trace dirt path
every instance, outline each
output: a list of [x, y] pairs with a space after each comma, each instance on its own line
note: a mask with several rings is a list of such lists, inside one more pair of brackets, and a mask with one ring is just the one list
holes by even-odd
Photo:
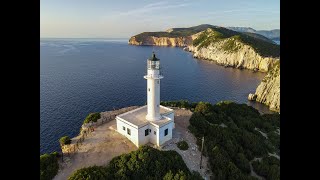
[[113, 120], [109, 122], [97, 127], [94, 132], [89, 135], [88, 136], [80, 147], [80, 149], [73, 157], [69, 158], [64, 158], [65, 162], [62, 164], [62, 168], [55, 177], [54, 180], [65, 180], [76, 170], [81, 168], [90, 166], [95, 165], [104, 165], [108, 164], [111, 159], [116, 156], [136, 150], [138, 149], [133, 143], [119, 133], [115, 131], [116, 127], [116, 122], [117, 121]]
[[[200, 158], [201, 154], [196, 143], [196, 138], [189, 132], [188, 128], [189, 124], [189, 120], [192, 114], [192, 112], [188, 110], [178, 109], [174, 109], [175, 113], [175, 128], [173, 131], [173, 136], [172, 140], [168, 141], [163, 147], [162, 150], [174, 150], [178, 152], [182, 157], [183, 159], [190, 171], [198, 171], [204, 178], [208, 179], [212, 176], [212, 172], [208, 166], [208, 158], [204, 156], [203, 155], [202, 162], [202, 167], [200, 170]], [[178, 148], [176, 144], [178, 142], [182, 140], [184, 140], [188, 143], [189, 147], [188, 150], [183, 151]]]

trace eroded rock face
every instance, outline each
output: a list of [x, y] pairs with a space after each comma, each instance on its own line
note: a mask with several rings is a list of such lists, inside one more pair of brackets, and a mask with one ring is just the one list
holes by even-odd
[[235, 51], [226, 51], [222, 50], [224, 45], [225, 41], [221, 41], [216, 43], [213, 43], [207, 47], [199, 48], [191, 45], [186, 48], [187, 50], [194, 53], [193, 56], [196, 58], [209, 60], [216, 61], [218, 64], [231, 67], [248, 69], [256, 71], [266, 72], [272, 67], [275, 60], [280, 60], [277, 58], [267, 57], [263, 57], [255, 52], [253, 48], [247, 45], [240, 42], [235, 42], [239, 49]]
[[258, 95], [254, 94], [250, 93], [248, 96], [248, 100], [255, 101], [257, 96]]
[[150, 36], [148, 37], [143, 39], [143, 41], [137, 41], [135, 37], [130, 38], [129, 43], [129, 44], [134, 45], [148, 45], [165, 46], [184, 46], [193, 41], [189, 38], [191, 37], [179, 37], [175, 38], [165, 37], [158, 37]]
[[278, 62], [273, 69], [271, 69], [265, 77], [257, 88], [255, 94], [257, 96], [256, 101], [268, 105], [270, 109], [275, 111], [280, 112], [280, 66], [279, 62]]
[[[268, 73], [261, 83], [257, 88], [255, 94], [249, 94], [248, 99], [257, 101], [265, 104], [269, 106], [271, 110], [280, 112], [280, 63], [279, 65], [280, 58], [270, 57], [263, 57], [258, 53], [250, 46], [239, 41], [234, 41], [236, 50], [225, 50], [226, 44], [229, 38], [220, 41], [214, 42], [205, 47], [195, 46], [193, 45], [193, 41], [204, 31], [197, 33], [190, 36], [173, 38], [167, 37], [159, 37], [149, 36], [139, 40], [139, 42], [134, 35], [129, 41], [129, 44], [134, 45], [146, 45], [169, 46], [175, 46], [184, 47], [183, 49], [187, 51], [192, 52], [194, 57], [200, 59], [210, 60], [215, 62], [226, 67], [243, 68], [253, 70], [253, 71], [268, 72]], [[208, 33], [213, 31], [210, 29], [206, 29]]]

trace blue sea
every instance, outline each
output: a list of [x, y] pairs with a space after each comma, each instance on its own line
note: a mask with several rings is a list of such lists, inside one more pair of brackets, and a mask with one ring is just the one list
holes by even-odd
[[168, 47], [138, 46], [127, 45], [128, 39], [40, 39], [40, 46], [40, 135], [40, 153], [48, 153], [60, 150], [58, 139], [65, 135], [72, 137], [77, 135], [86, 116], [92, 112], [98, 112], [111, 110], [134, 105], [143, 105], [146, 101], [146, 81], [143, 77], [146, 73], [146, 60], [154, 51], [160, 60], [164, 77], [161, 81], [161, 101], [186, 99], [193, 102], [204, 101], [215, 103], [224, 100], [231, 100], [240, 103], [245, 103], [253, 106], [264, 112], [269, 112], [267, 107], [259, 103], [248, 102], [247, 97], [249, 93], [253, 93], [265, 74], [263, 73], [224, 67], [217, 65], [213, 62], [194, 59], [191, 53], [184, 51], [180, 48]]

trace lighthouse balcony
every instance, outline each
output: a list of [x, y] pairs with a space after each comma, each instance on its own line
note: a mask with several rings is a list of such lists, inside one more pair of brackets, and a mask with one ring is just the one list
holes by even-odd
[[148, 74], [150, 75], [145, 75], [144, 78], [147, 79], [162, 79], [163, 77], [164, 76], [160, 75]]

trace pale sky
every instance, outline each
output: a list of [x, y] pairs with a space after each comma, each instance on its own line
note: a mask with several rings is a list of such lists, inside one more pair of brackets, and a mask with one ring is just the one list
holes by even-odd
[[73, 38], [128, 38], [139, 33], [149, 31], [162, 31], [174, 27], [189, 27], [204, 24], [209, 24], [223, 26], [251, 27], [257, 30], [263, 30], [280, 29], [280, 0], [182, 0], [169, 0], [165, 1], [147, 0], [118, 0], [114, 1], [104, 0], [40, 0], [40, 37]]

